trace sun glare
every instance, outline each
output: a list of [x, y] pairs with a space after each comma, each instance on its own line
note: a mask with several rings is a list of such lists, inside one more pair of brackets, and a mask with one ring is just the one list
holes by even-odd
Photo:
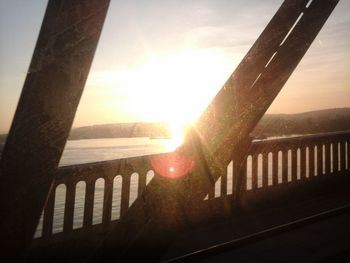
[[[118, 70], [100, 73], [95, 80], [105, 86], [109, 86], [120, 98], [123, 98], [123, 105], [127, 104], [131, 116], [141, 121], [163, 121], [169, 123], [172, 137], [169, 147], [172, 150], [182, 143], [184, 135], [185, 127], [189, 125], [197, 119], [223, 84], [231, 70], [232, 62], [218, 50], [214, 49], [197, 49], [193, 50], [186, 50], [171, 54], [154, 56], [141, 66], [122, 71]], [[114, 115], [118, 110], [118, 102], [116, 102], [116, 109]]]

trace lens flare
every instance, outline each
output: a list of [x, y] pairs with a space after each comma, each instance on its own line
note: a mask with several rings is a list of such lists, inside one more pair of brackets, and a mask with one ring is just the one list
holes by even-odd
[[182, 177], [186, 175], [193, 170], [195, 164], [192, 158], [183, 154], [176, 152], [172, 152], [174, 153], [169, 153], [156, 156], [152, 157], [150, 161], [152, 167], [157, 174], [163, 177], [169, 178], [173, 179]]

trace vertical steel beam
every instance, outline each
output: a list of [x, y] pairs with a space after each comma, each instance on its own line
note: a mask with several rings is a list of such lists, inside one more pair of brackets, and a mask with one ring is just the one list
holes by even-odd
[[3, 152], [0, 167], [0, 209], [1, 213], [0, 228], [0, 237], [1, 249], [7, 258], [23, 253], [30, 244], [41, 213], [46, 202], [54, 177], [54, 172], [57, 167], [73, 121], [75, 114], [89, 71], [109, 5], [109, 0], [74, 0], [50, 0], [48, 4], [32, 59], [8, 137]]

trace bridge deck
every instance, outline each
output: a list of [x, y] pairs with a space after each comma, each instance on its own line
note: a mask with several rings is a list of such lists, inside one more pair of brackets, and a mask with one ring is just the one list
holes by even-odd
[[230, 261], [241, 262], [350, 262], [350, 212], [345, 213], [317, 222], [307, 226], [292, 230], [282, 234], [253, 243], [243, 247], [200, 260], [197, 262], [226, 262]]
[[[230, 261], [243, 262], [314, 262], [340, 259], [336, 257], [350, 257], [350, 208], [341, 213], [335, 212], [329, 216], [325, 216], [320, 219], [308, 220], [294, 227], [286, 227], [268, 234], [251, 238], [246, 242], [231, 242], [235, 240], [266, 230], [274, 228], [327, 211], [350, 204], [349, 177], [347, 175], [342, 184], [336, 186], [332, 184], [320, 186], [311, 193], [290, 191], [276, 200], [271, 199], [256, 203], [248, 208], [244, 207], [240, 208], [238, 216], [222, 222], [205, 226], [183, 234], [179, 237], [164, 259], [171, 258], [176, 255], [192, 254], [187, 257], [183, 257], [177, 261], [200, 262], [226, 262]], [[225, 244], [221, 246], [217, 244]]]

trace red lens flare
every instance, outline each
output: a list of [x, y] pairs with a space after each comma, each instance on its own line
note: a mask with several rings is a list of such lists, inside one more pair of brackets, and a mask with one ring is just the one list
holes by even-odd
[[193, 169], [194, 165], [194, 161], [189, 157], [183, 154], [178, 153], [174, 152], [172, 153], [164, 154], [157, 156], [152, 157], [150, 161], [152, 167], [157, 174], [164, 177], [173, 179], [182, 177], [186, 175]]

